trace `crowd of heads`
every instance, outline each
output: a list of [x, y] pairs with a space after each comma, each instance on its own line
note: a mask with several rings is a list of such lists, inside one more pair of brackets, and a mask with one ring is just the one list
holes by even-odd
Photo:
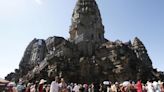
[[116, 82], [105, 81], [98, 83], [99, 82], [87, 83], [83, 83], [85, 84], [79, 83], [69, 83], [65, 82], [64, 78], [59, 78], [57, 75], [54, 79], [54, 81], [52, 81], [49, 83], [44, 79], [38, 80], [40, 81], [36, 81], [33, 83], [25, 83], [21, 78], [17, 84], [14, 82], [12, 82], [8, 83], [8, 84], [5, 91], [3, 92], [164, 92], [164, 83], [161, 81], [148, 81], [145, 83], [144, 84], [141, 80], [135, 81], [137, 82], [132, 81]]

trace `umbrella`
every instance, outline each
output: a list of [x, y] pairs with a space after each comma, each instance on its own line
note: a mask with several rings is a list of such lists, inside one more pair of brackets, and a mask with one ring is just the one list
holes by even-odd
[[104, 81], [103, 84], [105, 85], [109, 85], [111, 83], [108, 81]]
[[0, 84], [6, 84], [10, 82], [1, 78], [0, 79]]
[[123, 84], [123, 86], [127, 86], [131, 83], [128, 81], [124, 81]]

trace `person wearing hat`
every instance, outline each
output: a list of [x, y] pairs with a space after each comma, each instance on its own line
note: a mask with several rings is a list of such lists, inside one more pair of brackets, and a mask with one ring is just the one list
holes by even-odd
[[7, 88], [8, 86], [8, 92], [17, 92], [17, 90], [15, 82], [12, 82], [8, 83]]
[[43, 88], [44, 84], [46, 81], [47, 80], [41, 79], [39, 83], [39, 92], [43, 92]]

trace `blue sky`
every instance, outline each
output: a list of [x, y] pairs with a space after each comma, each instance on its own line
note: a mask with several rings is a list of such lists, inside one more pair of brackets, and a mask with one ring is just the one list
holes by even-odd
[[[37, 38], [42, 39], [46, 39], [50, 36], [62, 36], [67, 39], [69, 36], [69, 27], [71, 24], [71, 17], [73, 9], [77, 0], [0, 0], [0, 39], [1, 37], [0, 44], [1, 42], [0, 49], [0, 77], [4, 77], [9, 73], [14, 71], [15, 68], [18, 68], [19, 63], [22, 57], [26, 47], [32, 39]], [[148, 53], [153, 63], [153, 66], [159, 70], [164, 71], [164, 62], [163, 64], [164, 58], [164, 48], [163, 50], [164, 44], [163, 42], [164, 36], [163, 37], [164, 31], [164, 0], [97, 0], [100, 10], [105, 28], [105, 37], [108, 39], [113, 41], [118, 39], [124, 42], [132, 40], [137, 36], [142, 40], [148, 51]]]

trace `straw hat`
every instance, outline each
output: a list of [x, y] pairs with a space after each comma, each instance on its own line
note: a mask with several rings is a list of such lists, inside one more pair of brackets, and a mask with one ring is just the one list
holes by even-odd
[[41, 79], [39, 83], [39, 84], [43, 84], [48, 81], [45, 81], [47, 80]]

